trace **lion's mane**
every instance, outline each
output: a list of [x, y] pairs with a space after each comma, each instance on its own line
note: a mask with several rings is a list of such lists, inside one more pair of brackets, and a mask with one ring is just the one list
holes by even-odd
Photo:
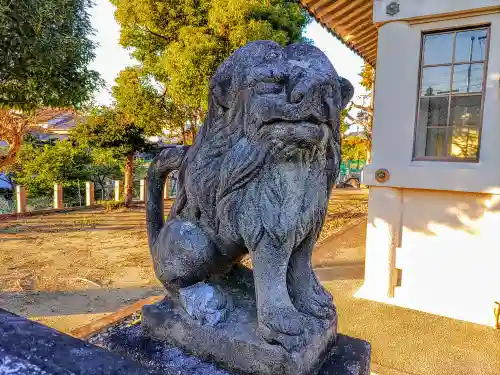
[[[246, 45], [229, 57], [218, 69], [210, 81], [209, 100], [209, 109], [203, 125], [194, 143], [188, 151], [179, 171], [179, 190], [177, 199], [171, 214], [178, 215], [187, 207], [189, 212], [183, 212], [184, 219], [195, 220], [203, 216], [212, 228], [217, 228], [217, 209], [230, 210], [226, 203], [220, 208], [222, 200], [228, 202], [228, 198], [253, 180], [270, 155], [274, 154], [281, 145], [269, 144], [261, 140], [254, 139], [250, 142], [243, 142], [252, 131], [249, 119], [248, 97], [249, 71], [261, 65], [275, 60], [286, 53], [283, 47], [273, 41], [258, 41]], [[338, 123], [331, 123], [330, 134], [326, 147], [326, 157], [329, 161], [329, 189], [337, 176], [340, 159], [340, 137]], [[238, 158], [227, 159], [227, 155], [235, 147], [239, 147]], [[189, 178], [190, 192], [185, 189], [185, 180]], [[311, 49], [308, 53], [317, 53], [314, 46], [305, 46]]]

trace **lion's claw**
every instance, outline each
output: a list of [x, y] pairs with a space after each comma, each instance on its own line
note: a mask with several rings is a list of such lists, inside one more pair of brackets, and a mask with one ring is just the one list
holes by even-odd
[[308, 327], [311, 323], [306, 316], [292, 307], [278, 307], [276, 308], [266, 308], [259, 312], [259, 334], [264, 340], [271, 344], [279, 344], [289, 351], [304, 344], [306, 331], [312, 327]]
[[315, 281], [307, 291], [307, 292], [303, 290], [295, 295], [293, 302], [298, 311], [302, 312], [302, 313], [311, 315], [319, 319], [331, 320], [335, 317], [336, 311], [332, 296], [324, 289], [322, 285]]

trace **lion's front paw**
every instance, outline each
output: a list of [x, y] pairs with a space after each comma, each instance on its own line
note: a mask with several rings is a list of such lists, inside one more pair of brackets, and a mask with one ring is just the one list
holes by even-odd
[[333, 299], [330, 293], [324, 289], [322, 285], [318, 283], [314, 283], [310, 288], [299, 290], [293, 297], [293, 302], [297, 310], [305, 314], [309, 314], [320, 319], [330, 320], [334, 318], [336, 313], [335, 307], [333, 303]]
[[275, 307], [273, 308], [266, 308], [259, 312], [259, 333], [264, 340], [271, 344], [277, 344], [283, 346], [288, 352], [303, 345], [305, 340], [305, 333], [310, 330], [311, 323], [307, 317], [292, 307]]

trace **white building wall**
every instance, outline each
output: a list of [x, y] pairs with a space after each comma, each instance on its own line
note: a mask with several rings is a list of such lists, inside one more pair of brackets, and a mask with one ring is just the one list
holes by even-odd
[[[403, 21], [384, 24], [380, 27], [375, 90], [375, 113], [372, 155], [372, 164], [366, 167], [364, 174], [365, 184], [372, 186], [390, 186], [411, 188], [477, 192], [492, 192], [500, 188], [500, 173], [492, 173], [500, 164], [500, 47], [500, 13], [461, 19], [412, 25]], [[414, 133], [415, 129], [419, 79], [419, 67], [421, 34], [426, 31], [486, 24], [491, 23], [490, 47], [484, 107], [480, 154], [479, 163], [462, 163], [458, 162], [412, 161]], [[391, 176], [389, 183], [379, 184], [374, 177], [374, 172], [380, 168], [388, 168]]]
[[[491, 326], [495, 324], [494, 303], [500, 301], [500, 246], [500, 126], [500, 13], [489, 13], [466, 18], [439, 20], [425, 23], [402, 20], [381, 24], [379, 28], [379, 43], [376, 76], [372, 163], [364, 169], [363, 182], [370, 186], [365, 284], [357, 296]], [[424, 161], [412, 161], [418, 94], [421, 35], [424, 31], [491, 24], [489, 57], [480, 148], [480, 159], [478, 163]], [[401, 12], [397, 17], [415, 17], [434, 12], [452, 12], [456, 7], [500, 5], [500, 1], [425, 1], [410, 1], [400, 0]], [[381, 184], [374, 179], [377, 169], [387, 169], [391, 176], [387, 182]], [[375, 20], [385, 21], [378, 8], [389, 1], [375, 1]], [[402, 13], [406, 5], [411, 8]]]
[[399, 4], [400, 10], [395, 16], [388, 15], [386, 10], [388, 5], [395, 0], [374, 0], [374, 19], [375, 23], [388, 22], [405, 19], [416, 18], [452, 13], [475, 10], [487, 10], [494, 7], [500, 7], [500, 0], [399, 0], [395, 1]]

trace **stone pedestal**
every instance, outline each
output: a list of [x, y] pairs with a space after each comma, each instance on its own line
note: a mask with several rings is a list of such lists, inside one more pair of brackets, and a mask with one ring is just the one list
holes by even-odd
[[[193, 356], [184, 353], [177, 348], [142, 335], [139, 325], [123, 325], [109, 328], [107, 333], [103, 334], [98, 347], [77, 339], [35, 322], [0, 309], [0, 374], [33, 375], [55, 375], [76, 373], [82, 375], [180, 375], [235, 375]], [[369, 375], [370, 351], [369, 343], [339, 334], [336, 347], [331, 351], [317, 375]], [[219, 345], [214, 341], [214, 346]]]
[[232, 299], [234, 310], [229, 312], [224, 320], [214, 325], [201, 322], [192, 318], [176, 298], [168, 299], [154, 305], [148, 305], [143, 308], [142, 327], [145, 335], [178, 347], [204, 360], [209, 360], [228, 370], [240, 373], [260, 375], [307, 375], [316, 373], [330, 355], [335, 345], [336, 335], [336, 319], [329, 323], [318, 320], [314, 330], [308, 333], [304, 344], [289, 352], [279, 345], [272, 345], [264, 341], [257, 333], [258, 326], [252, 273], [250, 270], [239, 267], [227, 277], [209, 282], [222, 290]]

